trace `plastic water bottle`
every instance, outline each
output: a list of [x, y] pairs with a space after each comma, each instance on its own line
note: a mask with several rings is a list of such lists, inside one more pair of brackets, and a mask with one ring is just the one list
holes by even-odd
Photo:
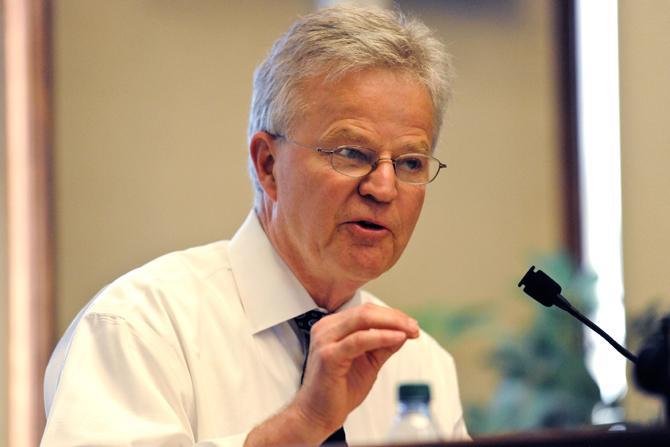
[[389, 432], [388, 439], [389, 443], [437, 442], [441, 440], [440, 431], [436, 425], [431, 415], [429, 406], [430, 400], [430, 389], [428, 385], [424, 383], [409, 383], [399, 385], [398, 390], [398, 404], [396, 417]]

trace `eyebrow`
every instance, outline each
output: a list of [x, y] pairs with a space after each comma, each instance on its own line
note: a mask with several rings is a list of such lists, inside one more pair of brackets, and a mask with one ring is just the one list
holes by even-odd
[[363, 136], [359, 134], [353, 132], [346, 128], [342, 128], [330, 134], [324, 135], [324, 141], [343, 140], [348, 144], [354, 144], [367, 147], [372, 145], [371, 141]]
[[430, 147], [421, 144], [417, 145], [405, 145], [405, 149], [404, 153], [418, 153], [430, 155], [431, 151]]
[[[327, 142], [335, 140], [344, 140], [345, 144], [350, 144], [375, 150], [374, 144], [367, 138], [359, 134], [353, 132], [346, 128], [342, 128], [324, 136], [324, 141]], [[422, 142], [417, 142], [416, 144], [408, 143], [401, 146], [396, 150], [392, 151], [402, 154], [407, 153], [416, 153], [431, 154], [431, 148]], [[340, 146], [341, 144], [328, 144], [331, 146]]]

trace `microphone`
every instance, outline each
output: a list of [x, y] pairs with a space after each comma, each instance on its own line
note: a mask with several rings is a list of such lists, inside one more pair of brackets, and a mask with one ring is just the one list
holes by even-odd
[[620, 353], [633, 363], [638, 365], [638, 358], [625, 348], [618, 343], [610, 336], [598, 326], [572, 306], [565, 297], [561, 295], [562, 287], [541, 270], [535, 270], [535, 266], [531, 266], [518, 284], [518, 288], [523, 286], [523, 291], [537, 301], [546, 307], [550, 307], [554, 305], [567, 312], [574, 317], [590, 328], [603, 338]]
[[[658, 329], [647, 338], [643, 346], [639, 352], [639, 361], [634, 371], [634, 376], [637, 383], [641, 388], [651, 393], [664, 395], [670, 401], [670, 314], [661, 319]], [[670, 421], [670, 404], [667, 413], [667, 420]]]
[[670, 424], [670, 314], [662, 318], [659, 330], [649, 337], [637, 357], [620, 345], [605, 332], [573, 307], [561, 294], [562, 287], [541, 270], [536, 270], [532, 265], [517, 286], [523, 287], [524, 292], [545, 306], [550, 308], [553, 304], [566, 311], [600, 335], [618, 351], [634, 364], [633, 375], [638, 386], [649, 393], [661, 395], [664, 401], [666, 424]]

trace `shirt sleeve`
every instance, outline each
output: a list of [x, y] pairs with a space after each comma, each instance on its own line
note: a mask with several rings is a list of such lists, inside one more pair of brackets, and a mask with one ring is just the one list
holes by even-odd
[[232, 436], [196, 442], [194, 428], [197, 422], [192, 387], [187, 365], [179, 351], [146, 328], [136, 327], [118, 315], [88, 313], [79, 323], [64, 360], [42, 438], [42, 446], [140, 445], [201, 446], [242, 446], [248, 433], [240, 433]]

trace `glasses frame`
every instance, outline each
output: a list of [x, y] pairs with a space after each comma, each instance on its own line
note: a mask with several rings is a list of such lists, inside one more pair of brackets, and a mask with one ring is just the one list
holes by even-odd
[[[365, 147], [354, 145], [342, 145], [335, 148], [329, 149], [316, 146], [316, 147], [305, 145], [290, 139], [284, 135], [268, 133], [273, 139], [281, 139], [291, 144], [328, 156], [330, 165], [333, 170], [341, 174], [351, 178], [362, 178], [373, 172], [378, 166], [380, 161], [389, 161], [393, 164], [394, 172], [398, 181], [406, 184], [417, 185], [425, 185], [431, 183], [438, 175], [441, 170], [448, 166], [432, 155], [421, 153], [409, 153], [403, 154], [395, 158], [377, 156], [376, 160], [370, 164], [370, 170], [364, 174], [358, 175], [353, 175], [341, 171], [336, 168], [333, 162], [333, 155], [339, 151], [348, 148], [357, 149], [361, 149], [372, 152], [376, 154], [376, 151]], [[428, 180], [424, 182], [414, 182], [403, 180], [397, 176], [396, 167], [396, 160], [409, 155], [419, 155], [438, 162], [438, 168], [434, 175]]]

